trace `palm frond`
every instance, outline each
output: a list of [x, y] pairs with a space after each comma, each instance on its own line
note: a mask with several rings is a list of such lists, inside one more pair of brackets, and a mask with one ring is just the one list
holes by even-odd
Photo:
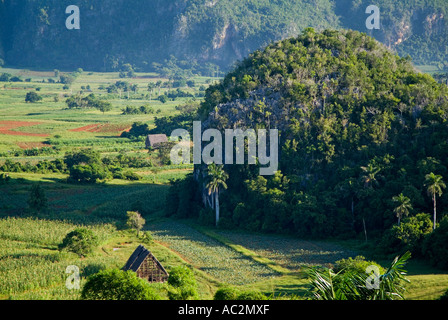
[[311, 286], [310, 291], [316, 300], [385, 300], [404, 299], [405, 288], [403, 284], [410, 281], [405, 278], [406, 272], [403, 267], [411, 256], [410, 252], [407, 252], [400, 257], [396, 257], [389, 268], [384, 274], [379, 276], [378, 281], [379, 285], [378, 288], [372, 289], [368, 288], [367, 283], [369, 276], [368, 274], [359, 272], [342, 270], [335, 274], [332, 269], [313, 267], [315, 268], [306, 268], [305, 272], [311, 280]]

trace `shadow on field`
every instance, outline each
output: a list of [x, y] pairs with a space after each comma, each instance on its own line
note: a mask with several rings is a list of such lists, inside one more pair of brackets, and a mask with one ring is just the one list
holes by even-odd
[[[61, 220], [80, 225], [92, 225], [108, 223], [118, 226], [124, 222], [128, 211], [139, 211], [145, 218], [164, 209], [166, 196], [169, 186], [146, 183], [107, 184], [68, 184], [65, 177], [38, 176], [30, 173], [28, 177], [25, 173], [20, 177], [11, 172], [9, 182], [0, 182], [0, 217], [14, 216], [19, 217], [32, 217], [49, 220]], [[31, 186], [40, 182], [47, 204], [46, 208], [39, 211], [31, 209], [28, 204], [31, 193]]]

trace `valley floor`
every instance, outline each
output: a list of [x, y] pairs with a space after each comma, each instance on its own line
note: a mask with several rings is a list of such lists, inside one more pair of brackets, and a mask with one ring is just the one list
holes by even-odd
[[[114, 223], [126, 214], [126, 207], [133, 201], [142, 201], [144, 206], [151, 208], [146, 216], [146, 229], [152, 232], [154, 239], [149, 248], [168, 271], [178, 264], [186, 264], [193, 268], [198, 282], [200, 299], [211, 299], [220, 285], [228, 284], [247, 289], [257, 289], [268, 295], [284, 299], [302, 299], [306, 297], [309, 282], [300, 271], [304, 265], [330, 265], [339, 259], [358, 255], [357, 251], [332, 242], [300, 240], [292, 237], [276, 235], [252, 234], [200, 226], [188, 221], [167, 219], [160, 215], [168, 186], [141, 183], [135, 186], [131, 183], [119, 185], [71, 186], [50, 177], [40, 179], [48, 192], [50, 205], [57, 213], [37, 218], [24, 215], [9, 216], [22, 211], [31, 182], [22, 176], [20, 182], [13, 182], [8, 186], [0, 186], [0, 199], [3, 206], [0, 210], [0, 299], [79, 299], [80, 290], [67, 290], [65, 284], [68, 275], [65, 271], [68, 265], [77, 265], [81, 271], [81, 286], [87, 276], [105, 268], [122, 268], [133, 251], [140, 243], [134, 235], [124, 230], [117, 230]], [[408, 270], [410, 282], [406, 296], [409, 299], [436, 299], [448, 288], [448, 274], [432, 268], [417, 261], [410, 261]], [[102, 244], [91, 257], [80, 258], [73, 254], [58, 251], [57, 246], [66, 234], [80, 224], [89, 226], [99, 235]], [[164, 294], [163, 285], [158, 285], [159, 291]]]

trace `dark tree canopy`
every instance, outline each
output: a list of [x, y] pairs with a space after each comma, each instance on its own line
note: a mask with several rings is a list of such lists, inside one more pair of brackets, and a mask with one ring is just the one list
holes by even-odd
[[[280, 158], [279, 171], [273, 176], [260, 176], [256, 166], [230, 165], [225, 168], [229, 175], [228, 188], [220, 196], [222, 204], [220, 225], [227, 227], [238, 227], [254, 231], [290, 233], [303, 237], [337, 237], [348, 238], [363, 234], [377, 235], [397, 224], [394, 196], [401, 194], [410, 199], [409, 217], [419, 212], [432, 213], [432, 202], [427, 195], [424, 185], [425, 176], [431, 172], [447, 178], [448, 154], [446, 122], [448, 118], [448, 88], [427, 75], [418, 73], [408, 59], [399, 57], [371, 37], [359, 32], [326, 30], [320, 33], [308, 28], [300, 36], [271, 44], [240, 62], [221, 82], [209, 88], [200, 109], [204, 126], [222, 130], [230, 128], [277, 128], [280, 132]], [[446, 207], [448, 200], [445, 194], [438, 198], [438, 208]], [[198, 210], [192, 210], [184, 216], [198, 217]], [[169, 212], [176, 212], [175, 203], [170, 203]]]
[[110, 270], [103, 270], [89, 277], [82, 290], [81, 298], [85, 300], [161, 300], [160, 296], [155, 291], [145, 280], [138, 278], [135, 272], [131, 271], [125, 271], [112, 269]]

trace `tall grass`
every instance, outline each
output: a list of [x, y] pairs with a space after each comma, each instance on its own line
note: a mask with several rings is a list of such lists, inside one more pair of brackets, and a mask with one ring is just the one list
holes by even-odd
[[[0, 299], [24, 293], [30, 293], [31, 297], [46, 288], [56, 288], [60, 292], [74, 296], [73, 294], [65, 290], [66, 269], [67, 265], [86, 265], [93, 262], [98, 263], [105, 258], [93, 257], [81, 260], [74, 254], [58, 251], [57, 246], [65, 236], [69, 232], [78, 226], [66, 222], [45, 220], [33, 218], [8, 218], [0, 219]], [[102, 244], [115, 234], [115, 228], [110, 225], [101, 225], [97, 226], [86, 226], [94, 231]]]
[[[60, 243], [67, 233], [73, 230], [77, 226], [70, 223], [58, 221], [45, 220], [33, 218], [22, 218], [8, 217], [0, 220], [0, 239], [4, 241], [5, 240], [23, 242], [29, 242], [35, 244], [40, 244], [50, 246], [55, 246]], [[99, 226], [85, 226], [88, 228], [92, 229], [98, 237], [101, 243], [102, 242], [106, 241], [115, 228], [111, 225], [106, 224]]]

